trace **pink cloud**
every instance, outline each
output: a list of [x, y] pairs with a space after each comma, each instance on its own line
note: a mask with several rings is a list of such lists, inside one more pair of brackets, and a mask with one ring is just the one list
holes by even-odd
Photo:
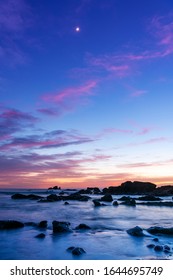
[[41, 97], [42, 101], [46, 102], [46, 104], [49, 103], [54, 107], [50, 108], [39, 108], [38, 111], [45, 114], [50, 115], [54, 115], [59, 116], [67, 112], [71, 112], [72, 111], [77, 107], [83, 105], [88, 104], [88, 96], [92, 95], [94, 90], [98, 84], [98, 80], [90, 80], [79, 86], [69, 87], [68, 87], [61, 91], [59, 91], [52, 93], [46, 94]]
[[89, 81], [83, 85], [76, 87], [71, 87], [67, 88], [62, 91], [52, 94], [48, 94], [42, 97], [43, 100], [47, 102], [47, 101], [50, 102], [62, 103], [68, 99], [68, 100], [72, 98], [77, 98], [81, 96], [86, 96], [91, 94], [92, 89], [96, 87], [97, 83], [97, 81], [92, 80], [94, 81]]

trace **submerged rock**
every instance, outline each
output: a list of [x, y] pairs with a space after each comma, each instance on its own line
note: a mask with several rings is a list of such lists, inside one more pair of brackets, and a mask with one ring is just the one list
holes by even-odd
[[130, 199], [122, 202], [121, 204], [123, 205], [132, 206], [136, 206], [136, 202], [134, 198], [130, 198]]
[[162, 199], [158, 197], [151, 195], [147, 195], [140, 197], [136, 198], [136, 200], [149, 201], [161, 201]]
[[86, 253], [84, 249], [79, 247], [72, 247], [74, 246], [70, 247], [66, 250], [72, 253], [74, 255], [78, 256], [84, 253]]
[[101, 198], [100, 200], [103, 201], [108, 202], [112, 202], [113, 200], [112, 195], [110, 194], [106, 194], [102, 197]]
[[104, 203], [100, 203], [100, 201], [99, 200], [95, 200], [94, 198], [93, 202], [95, 207], [106, 206]]
[[7, 230], [20, 228], [24, 227], [24, 223], [18, 221], [12, 220], [3, 220], [1, 221], [0, 222], [0, 230]]
[[147, 247], [150, 248], [154, 248], [155, 246], [155, 244], [148, 244]]
[[85, 224], [80, 224], [74, 229], [81, 230], [85, 230], [90, 229], [92, 228]]
[[169, 228], [160, 227], [156, 226], [155, 226], [148, 228], [147, 231], [148, 232], [151, 234], [156, 234], [156, 235], [158, 234], [161, 235], [159, 234], [163, 235], [161, 234], [166, 235], [173, 235], [173, 227]]
[[38, 195], [32, 194], [26, 195], [18, 193], [15, 194], [10, 197], [13, 199], [27, 199], [34, 200], [38, 200], [42, 198], [43, 197]]
[[127, 230], [127, 232], [128, 234], [133, 236], [140, 237], [145, 236], [143, 232], [143, 229], [138, 226], [135, 227]]
[[46, 235], [43, 233], [41, 233], [35, 236], [35, 238], [37, 238], [41, 239], [45, 238]]
[[43, 228], [47, 228], [47, 221], [45, 220], [41, 221], [40, 220], [40, 224], [39, 222], [38, 227]]
[[118, 203], [115, 199], [112, 204], [114, 206], [118, 206]]
[[72, 232], [72, 231], [70, 227], [70, 223], [68, 222], [54, 221], [52, 222], [53, 228], [53, 233], [65, 233]]
[[163, 251], [163, 246], [161, 245], [156, 245], [154, 248], [155, 251]]

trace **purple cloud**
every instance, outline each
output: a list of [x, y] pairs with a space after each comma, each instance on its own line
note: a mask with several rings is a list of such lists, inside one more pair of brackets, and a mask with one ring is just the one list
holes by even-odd
[[3, 109], [3, 111], [1, 107], [2, 112], [0, 114], [0, 136], [1, 140], [3, 139], [7, 139], [11, 137], [11, 135], [26, 128], [26, 127], [30, 127], [34, 125], [38, 120], [39, 119], [35, 117], [28, 113], [25, 113], [21, 111], [14, 109]]

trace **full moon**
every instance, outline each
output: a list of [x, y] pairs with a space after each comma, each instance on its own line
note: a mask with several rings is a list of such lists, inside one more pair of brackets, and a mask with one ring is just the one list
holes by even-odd
[[80, 32], [80, 27], [76, 27], [75, 30], [76, 32]]

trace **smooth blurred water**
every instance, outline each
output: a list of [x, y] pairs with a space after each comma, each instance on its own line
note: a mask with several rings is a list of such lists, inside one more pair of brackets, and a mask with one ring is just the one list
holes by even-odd
[[[0, 220], [17, 220], [23, 222], [34, 222], [38, 223], [42, 220], [48, 220], [48, 228], [45, 230], [40, 230], [31, 226], [26, 226], [22, 229], [8, 230], [0, 230], [0, 259], [77, 259], [142, 259], [173, 258], [170, 255], [163, 252], [156, 252], [152, 249], [147, 248], [147, 244], [153, 243], [152, 239], [156, 236], [149, 235], [146, 237], [133, 237], [127, 234], [126, 230], [135, 226], [139, 226], [145, 229], [155, 225], [169, 227], [173, 227], [173, 208], [169, 207], [150, 206], [138, 205], [134, 207], [122, 205], [114, 206], [110, 203], [103, 207], [94, 207], [91, 199], [87, 202], [69, 201], [69, 205], [64, 205], [63, 201], [48, 203], [39, 203], [34, 200], [15, 200], [11, 199], [11, 195], [18, 191], [4, 191], [0, 190]], [[52, 235], [52, 220], [65, 221], [70, 222], [73, 230], [73, 233]], [[79, 257], [75, 257], [65, 249], [71, 246], [81, 247], [87, 252]], [[166, 244], [173, 248], [173, 237], [159, 236], [159, 244]], [[30, 193], [39, 194], [43, 196], [47, 196], [46, 190], [36, 190], [28, 191], [20, 190], [20, 192], [25, 194]], [[81, 223], [84, 223], [90, 226], [92, 230], [79, 231], [74, 228]], [[47, 236], [43, 239], [38, 239], [34, 236], [43, 231]], [[167, 197], [166, 200], [172, 199], [171, 197]], [[118, 195], [113, 197], [117, 199]]]

